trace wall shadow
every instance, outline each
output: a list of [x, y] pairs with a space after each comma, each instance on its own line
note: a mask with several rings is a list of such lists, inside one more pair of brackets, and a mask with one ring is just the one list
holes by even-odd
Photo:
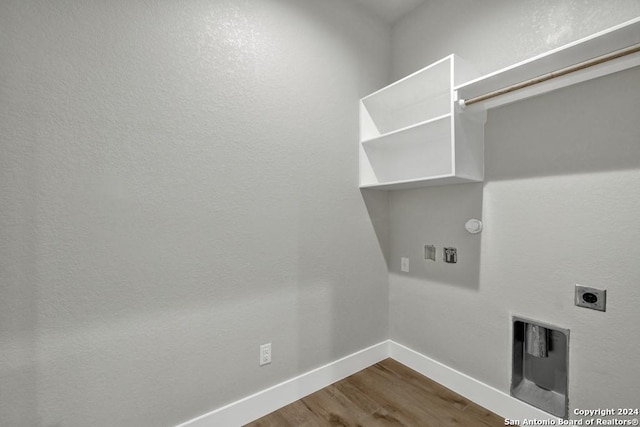
[[[479, 290], [480, 257], [482, 240], [482, 234], [470, 234], [464, 227], [467, 220], [474, 218], [482, 220], [483, 200], [483, 183], [478, 183], [441, 186], [391, 192], [390, 201], [390, 273], [405, 276], [432, 283], [452, 285], [472, 290]], [[457, 264], [444, 263], [443, 247], [455, 247], [458, 252]], [[424, 245], [432, 245], [436, 247], [436, 261], [425, 260]], [[410, 272], [402, 272], [400, 268], [400, 257], [408, 257], [410, 261]]]
[[638, 112], [640, 108], [640, 91], [636, 89], [640, 80], [640, 68], [635, 68], [585, 82], [546, 94], [490, 110], [485, 128], [485, 181], [507, 180], [537, 177], [636, 169], [640, 167], [640, 124]]
[[368, 213], [378, 241], [380, 249], [385, 259], [388, 268], [391, 268], [390, 260], [390, 229], [389, 192], [380, 190], [362, 189], [360, 191]]
[[[0, 255], [0, 356], [0, 420], [2, 425], [40, 425], [39, 410], [40, 406], [38, 390], [39, 375], [38, 320], [38, 303], [40, 278], [38, 274], [38, 231], [37, 213], [39, 208], [37, 197], [39, 191], [34, 130], [22, 129], [26, 135], [22, 138], [11, 136], [0, 147], [0, 176], [7, 185], [2, 188], [0, 198], [3, 202], [0, 206]], [[0, 121], [7, 128], [21, 129], [19, 125], [9, 119]], [[29, 113], [13, 106], [16, 110], [28, 117]]]

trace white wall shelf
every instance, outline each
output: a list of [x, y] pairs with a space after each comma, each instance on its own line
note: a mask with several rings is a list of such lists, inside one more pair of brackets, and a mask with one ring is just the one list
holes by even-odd
[[433, 185], [482, 181], [484, 173], [484, 125], [487, 109], [524, 99], [588, 80], [640, 65], [640, 51], [627, 55], [461, 108], [457, 100], [466, 100], [549, 74], [640, 43], [640, 17], [624, 23], [476, 79], [468, 65], [453, 54], [361, 99], [360, 105], [360, 188], [399, 189]]
[[464, 62], [454, 55], [450, 55], [362, 99], [360, 103], [360, 188], [395, 189], [465, 182], [475, 182], [483, 180], [483, 129], [485, 112], [460, 114], [460, 109], [454, 104], [454, 84], [471, 78], [475, 75]]
[[[491, 92], [556, 71], [630, 46], [640, 43], [640, 17], [634, 19], [526, 60], [489, 74], [467, 82], [455, 87], [458, 99], [468, 99]], [[640, 65], [640, 52], [632, 54], [538, 84], [483, 101], [468, 107], [470, 109], [488, 109], [520, 100], [612, 73]]]

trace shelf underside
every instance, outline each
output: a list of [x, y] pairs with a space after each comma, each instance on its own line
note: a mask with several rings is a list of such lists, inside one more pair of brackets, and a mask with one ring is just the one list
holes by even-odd
[[364, 189], [389, 190], [410, 189], [430, 186], [434, 186], [454, 184], [475, 183], [482, 182], [482, 180], [450, 175], [444, 176], [413, 179], [411, 180], [361, 184], [359, 188]]

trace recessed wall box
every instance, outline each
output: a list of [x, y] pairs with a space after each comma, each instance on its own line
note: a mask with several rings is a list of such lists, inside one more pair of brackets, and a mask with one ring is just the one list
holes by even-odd
[[521, 318], [513, 317], [512, 381], [511, 386], [511, 395], [518, 399], [560, 418], [568, 419], [568, 374], [569, 330], [547, 324]]
[[425, 245], [425, 259], [427, 260], [436, 261], [436, 247], [433, 245]]

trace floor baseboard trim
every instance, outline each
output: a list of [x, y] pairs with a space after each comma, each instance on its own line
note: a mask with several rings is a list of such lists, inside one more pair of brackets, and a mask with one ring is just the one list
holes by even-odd
[[552, 419], [557, 420], [557, 418], [523, 402], [522, 402], [507, 394], [430, 358], [407, 347], [390, 340], [389, 345], [389, 356], [395, 360], [474, 402], [506, 419], [514, 420], [535, 419], [541, 420]]
[[389, 357], [397, 361], [506, 419], [515, 420], [534, 419], [543, 420], [556, 418], [511, 396], [392, 340], [387, 340], [290, 379], [179, 425], [178, 427], [201, 427], [240, 426], [255, 420], [327, 386]]
[[389, 341], [384, 341], [298, 376], [266, 389], [179, 425], [178, 427], [203, 427], [240, 426], [255, 420], [344, 378], [368, 367], [389, 357]]

